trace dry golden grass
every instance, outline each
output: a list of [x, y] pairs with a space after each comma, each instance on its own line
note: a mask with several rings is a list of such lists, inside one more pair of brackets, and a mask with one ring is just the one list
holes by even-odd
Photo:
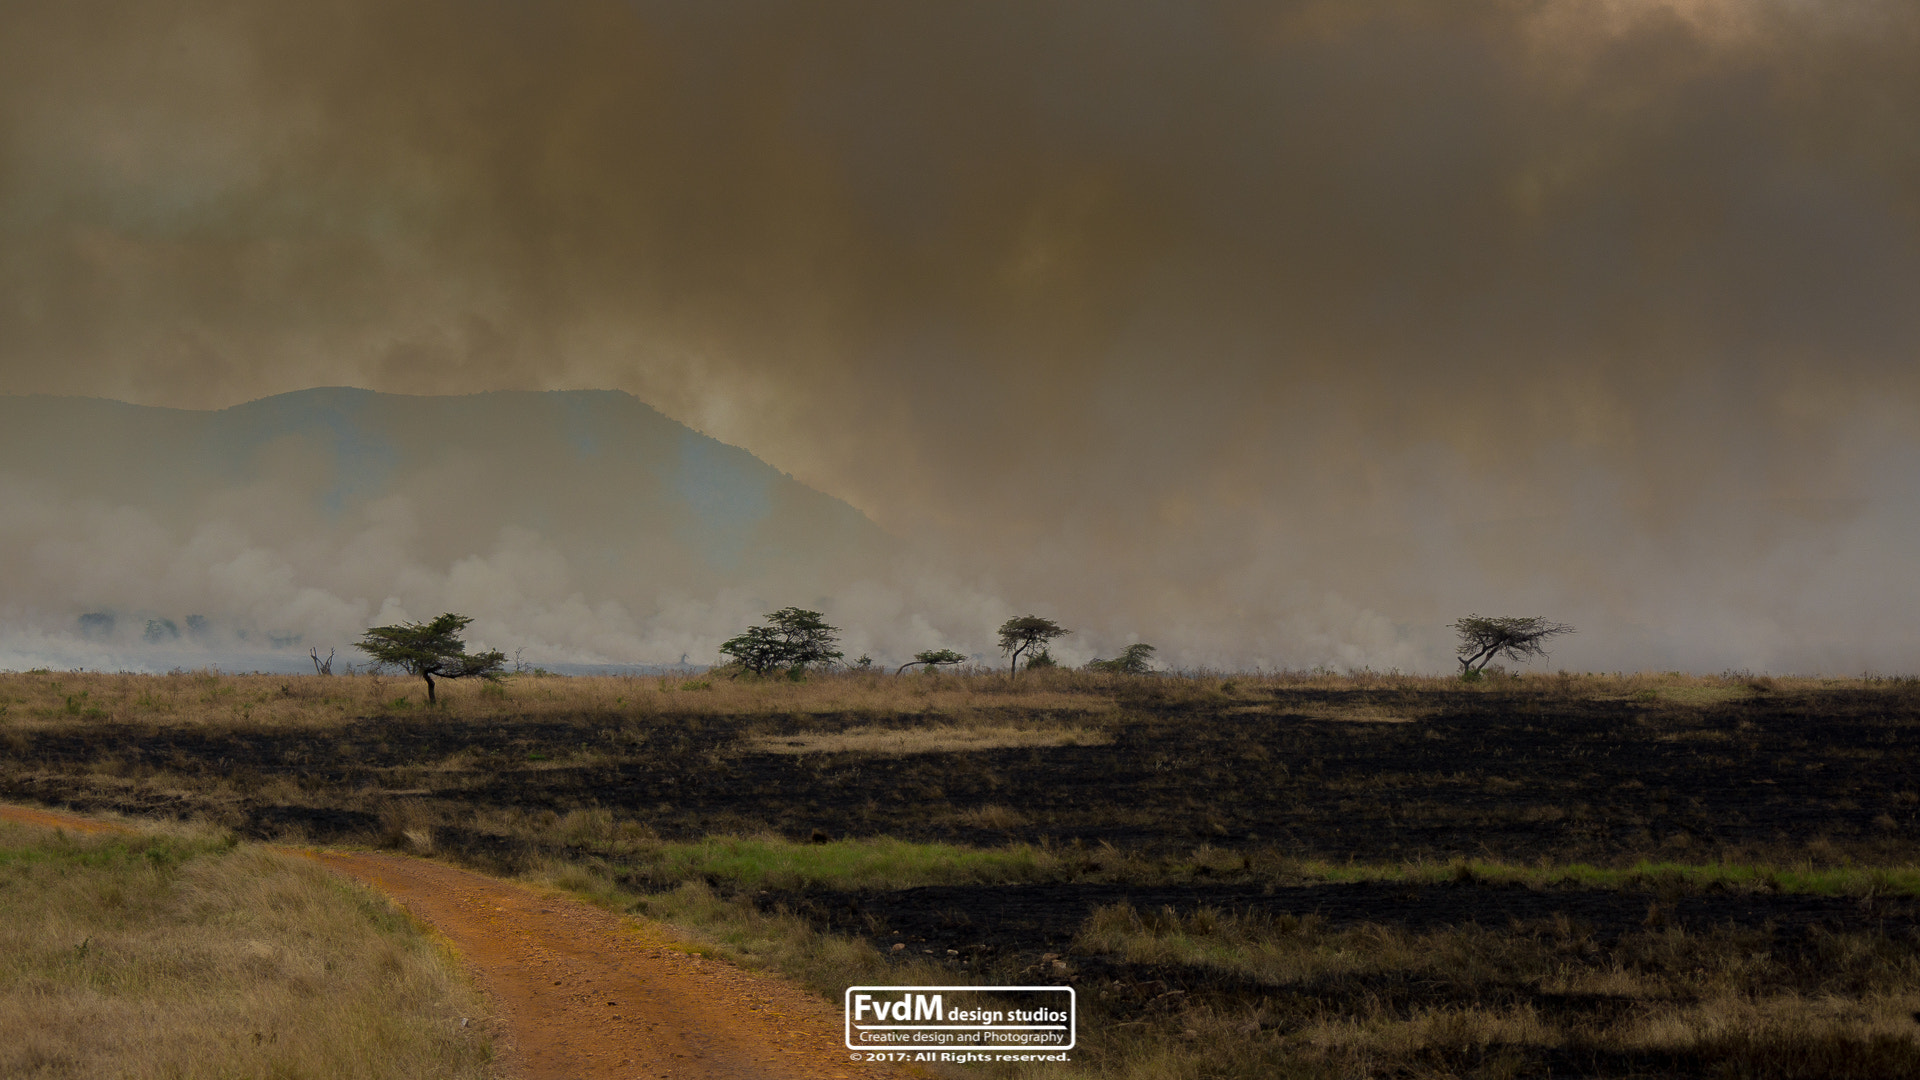
[[1359, 723], [1411, 723], [1423, 718], [1425, 714], [1417, 710], [1364, 703], [1345, 705], [1333, 705], [1318, 703], [1268, 704], [1229, 707], [1227, 711], [1234, 715], [1301, 716], [1312, 719]]
[[1103, 745], [1111, 740], [1105, 733], [1077, 727], [1049, 728], [998, 726], [959, 727], [945, 724], [915, 728], [856, 727], [837, 732], [806, 732], [777, 736], [763, 736], [748, 742], [748, 748], [761, 752], [792, 755], [829, 752], [859, 752], [888, 755], [983, 750], [992, 748]]
[[494, 1077], [483, 1026], [460, 1021], [481, 1016], [475, 993], [456, 973], [450, 957], [384, 902], [307, 862], [201, 832], [177, 831], [81, 838], [29, 826], [0, 824], [0, 1075], [11, 1078], [268, 1076], [289, 1078]]
[[[1292, 713], [1331, 719], [1380, 722], [1420, 718], [1394, 697], [1407, 693], [1471, 696], [1492, 693], [1568, 698], [1631, 700], [1664, 709], [1704, 708], [1762, 693], [1790, 696], [1848, 687], [1908, 696], [1920, 690], [1915, 679], [1827, 679], [1667, 673], [1490, 675], [1470, 684], [1451, 677], [1367, 672], [1333, 673], [1203, 674], [1139, 677], [1055, 669], [1010, 677], [1003, 672], [932, 672], [898, 677], [882, 672], [823, 673], [803, 680], [708, 677], [512, 677], [497, 683], [444, 682], [435, 714], [465, 719], [607, 716], [639, 721], [658, 716], [804, 717], [829, 716], [894, 727], [904, 717], [968, 727], [1019, 726], [1037, 716], [1065, 722], [1099, 720], [1122, 708], [1199, 706]], [[232, 675], [209, 671], [153, 675], [39, 671], [0, 674], [0, 747], [8, 733], [112, 721], [219, 728], [324, 727], [357, 717], [406, 714], [427, 708], [422, 682], [397, 675]], [[1354, 699], [1334, 704], [1298, 699], [1333, 692]]]
[[[803, 717], [813, 715], [949, 719], [970, 724], [996, 722], [996, 713], [1044, 714], [1066, 719], [1105, 714], [1114, 709], [1114, 678], [1067, 672], [1027, 675], [934, 673], [896, 677], [885, 673], [814, 674], [798, 684], [785, 678], [512, 677], [496, 682], [441, 682], [435, 714], [461, 718], [614, 716], [641, 721], [656, 715]], [[429, 708], [421, 681], [394, 675], [234, 675], [205, 671], [157, 675], [38, 671], [0, 674], [0, 731], [62, 728], [92, 722], [263, 729], [328, 726], [368, 715], [405, 715]]]

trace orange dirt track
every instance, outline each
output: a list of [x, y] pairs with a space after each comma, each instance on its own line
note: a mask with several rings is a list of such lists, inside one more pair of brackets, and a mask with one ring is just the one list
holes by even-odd
[[[531, 1080], [574, 1080], [578, 1078], [670, 1078], [674, 1080], [881, 1077], [882, 1067], [853, 1062], [842, 1042], [842, 1019], [826, 1004], [783, 982], [683, 952], [655, 927], [554, 894], [422, 859], [369, 852], [297, 852], [380, 890], [446, 938], [460, 955], [496, 1010], [495, 1041], [510, 1072]], [[129, 831], [122, 825], [36, 809], [0, 806], [0, 819], [78, 831]]]

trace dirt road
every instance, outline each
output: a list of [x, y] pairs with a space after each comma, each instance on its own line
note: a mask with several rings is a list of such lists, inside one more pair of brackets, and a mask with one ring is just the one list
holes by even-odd
[[530, 1080], [582, 1077], [819, 1078], [859, 1076], [840, 1041], [841, 1021], [828, 1007], [789, 986], [675, 950], [667, 937], [646, 926], [591, 906], [429, 861], [382, 854], [322, 852], [317, 859], [386, 893], [448, 938], [478, 975], [505, 1027], [504, 1051]]
[[[489, 996], [495, 1011], [497, 1044], [511, 1072], [532, 1080], [623, 1078], [817, 1080], [882, 1076], [874, 1067], [853, 1062], [841, 1042], [841, 1019], [830, 1006], [785, 983], [682, 952], [657, 928], [554, 894], [421, 859], [372, 853], [298, 852], [384, 892], [449, 940]], [[0, 806], [0, 819], [80, 831], [122, 831], [124, 826], [45, 810]]]
[[23, 807], [0, 805], [0, 819], [49, 828], [63, 828], [72, 831], [89, 833], [110, 832], [132, 832], [130, 828], [113, 822], [96, 820], [74, 815]]

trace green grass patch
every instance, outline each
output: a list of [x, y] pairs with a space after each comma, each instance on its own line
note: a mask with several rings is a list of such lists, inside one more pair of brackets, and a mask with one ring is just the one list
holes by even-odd
[[1693, 893], [1721, 890], [1828, 896], [1920, 896], [1920, 867], [1783, 867], [1760, 864], [1692, 864], [1642, 861], [1623, 868], [1598, 867], [1582, 863], [1544, 866], [1461, 859], [1446, 863], [1419, 862], [1395, 865], [1345, 864], [1305, 860], [1286, 864], [1283, 877], [1299, 883], [1353, 883], [1369, 881], [1512, 884], [1538, 888], [1575, 888]]
[[995, 883], [1038, 880], [1057, 876], [1057, 859], [1026, 844], [986, 849], [936, 843], [913, 843], [884, 837], [811, 844], [776, 839], [718, 837], [690, 843], [660, 842], [635, 851], [630, 857], [651, 880], [722, 880], [745, 887], [786, 888], [821, 886], [840, 888], [902, 888], [934, 884]]
[[1265, 857], [1203, 846], [1186, 859], [1156, 859], [1112, 849], [1078, 852], [1021, 844], [989, 847], [913, 842], [886, 837], [807, 843], [772, 837], [717, 836], [687, 843], [624, 835], [603, 814], [593, 820], [569, 818], [562, 829], [570, 841], [595, 852], [610, 867], [633, 874], [651, 890], [668, 890], [685, 881], [723, 883], [743, 888], [897, 889], [934, 885], [1086, 881], [1144, 885], [1249, 882], [1301, 885], [1381, 881], [1435, 884], [1480, 882], [1545, 889], [1601, 889], [1683, 894], [1727, 890], [1827, 896], [1920, 896], [1920, 867], [1824, 867], [1729, 863], [1694, 864], [1644, 861], [1621, 867], [1568, 864], [1517, 864], [1491, 860], [1418, 861], [1390, 864]]
[[41, 843], [25, 846], [0, 846], [0, 875], [9, 871], [24, 872], [30, 867], [66, 868], [113, 873], [138, 868], [172, 868], [200, 856], [222, 854], [231, 851], [238, 842], [230, 836], [207, 837], [139, 836], [99, 840], [57, 831]]

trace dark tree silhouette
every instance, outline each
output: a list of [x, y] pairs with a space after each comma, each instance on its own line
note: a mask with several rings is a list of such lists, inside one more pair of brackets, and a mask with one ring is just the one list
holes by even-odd
[[1122, 674], [1144, 674], [1151, 670], [1150, 662], [1152, 654], [1156, 651], [1155, 647], [1144, 643], [1136, 643], [1126, 647], [1119, 656], [1112, 659], [1096, 659], [1088, 663], [1088, 670]]
[[836, 648], [839, 629], [826, 624], [820, 612], [790, 607], [768, 614], [768, 625], [751, 627], [743, 633], [721, 644], [719, 652], [730, 657], [748, 671], [758, 675], [781, 668], [801, 670], [811, 665], [825, 664], [840, 660], [844, 653]]
[[1010, 671], [1017, 674], [1019, 658], [1022, 654], [1038, 649], [1040, 654], [1047, 654], [1047, 644], [1056, 638], [1068, 635], [1071, 631], [1060, 626], [1054, 621], [1029, 614], [1008, 619], [998, 630], [999, 645], [1010, 657]]
[[399, 668], [425, 679], [430, 703], [436, 702], [434, 678], [453, 679], [476, 677], [491, 680], [499, 678], [506, 658], [502, 652], [495, 650], [479, 654], [467, 654], [465, 642], [457, 635], [472, 622], [471, 617], [445, 613], [428, 623], [408, 623], [368, 628], [357, 646], [380, 664]]
[[1461, 637], [1456, 653], [1464, 675], [1474, 674], [1485, 669], [1494, 657], [1502, 655], [1517, 662], [1524, 662], [1534, 657], [1548, 655], [1541, 643], [1552, 637], [1575, 632], [1573, 626], [1552, 622], [1542, 617], [1486, 617], [1475, 614], [1450, 624]]
[[907, 668], [918, 665], [934, 667], [964, 663], [969, 657], [949, 649], [923, 651], [916, 654], [913, 660], [900, 666], [896, 671], [896, 675], [903, 673]]

